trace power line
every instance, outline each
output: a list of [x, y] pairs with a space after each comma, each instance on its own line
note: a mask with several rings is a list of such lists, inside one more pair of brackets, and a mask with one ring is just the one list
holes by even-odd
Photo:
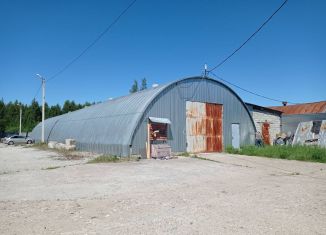
[[103, 32], [99, 34], [97, 38], [90, 44], [78, 55], [61, 69], [47, 80], [47, 82], [51, 81], [52, 80], [58, 76], [66, 70], [81, 57], [92, 47], [111, 29], [120, 19], [135, 3], [138, 0], [134, 0], [115, 18], [114, 20]]
[[235, 50], [228, 56], [224, 59], [218, 64], [210, 70], [208, 72], [214, 71], [214, 70], [222, 65], [228, 60], [235, 54], [247, 43], [265, 26], [274, 16], [287, 2], [289, 0], [285, 0], [275, 12], [261, 25], [250, 37]]
[[34, 100], [38, 94], [42, 86], [43, 85], [40, 85], [35, 94], [33, 99], [31, 100]]
[[[210, 73], [218, 79], [241, 90], [256, 96], [267, 99], [272, 101], [281, 102], [281, 103], [285, 102], [283, 99], [283, 101], [281, 100], [276, 99], [265, 96], [251, 91], [241, 87], [224, 79], [217, 75], [213, 72], [211, 71]], [[295, 103], [286, 101], [288, 103], [291, 104], [297, 104]]]

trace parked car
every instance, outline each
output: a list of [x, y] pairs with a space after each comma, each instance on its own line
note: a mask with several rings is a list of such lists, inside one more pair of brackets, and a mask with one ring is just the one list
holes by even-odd
[[14, 136], [11, 136], [7, 138], [5, 138], [4, 143], [9, 145], [18, 144], [30, 144], [34, 143], [34, 140], [32, 138], [24, 136], [16, 135], [12, 135]]

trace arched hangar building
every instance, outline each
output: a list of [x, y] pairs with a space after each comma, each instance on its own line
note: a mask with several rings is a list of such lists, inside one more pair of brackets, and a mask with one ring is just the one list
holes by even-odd
[[[91, 106], [72, 112], [45, 120], [45, 140], [63, 142], [68, 138], [75, 138], [78, 150], [96, 152], [122, 156], [127, 156], [131, 154], [146, 156], [147, 142], [152, 139], [153, 143], [161, 141], [165, 142], [171, 147], [173, 152], [219, 152], [228, 146], [238, 147], [239, 145], [254, 144], [255, 125], [247, 107], [238, 95], [226, 85], [214, 79], [199, 77], [191, 77], [148, 89]], [[39, 142], [41, 135], [41, 122], [31, 132], [32, 137]]]

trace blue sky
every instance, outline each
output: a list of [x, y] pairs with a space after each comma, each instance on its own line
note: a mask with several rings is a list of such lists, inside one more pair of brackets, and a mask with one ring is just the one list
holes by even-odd
[[[46, 85], [46, 99], [49, 104], [62, 104], [66, 98], [77, 102], [100, 101], [127, 94], [134, 79], [140, 80], [145, 77], [150, 85], [154, 83], [163, 84], [182, 78], [201, 74], [205, 63], [212, 67], [222, 60], [252, 34], [269, 15], [281, 4], [283, 0], [226, 0], [216, 1], [200, 0], [158, 1], [138, 0], [122, 19], [92, 48], [66, 71]], [[59, 0], [55, 1], [33, 0], [28, 1], [2, 0], [0, 10], [0, 96], [7, 102], [17, 99], [25, 103], [30, 103], [40, 85], [40, 81], [36, 79], [35, 74], [40, 73], [46, 78], [53, 75], [76, 56], [100, 34], [131, 1], [124, 1]], [[282, 10], [241, 50], [226, 63], [214, 72], [225, 79], [245, 88], [267, 96], [292, 102], [309, 102], [326, 100], [326, 0], [289, 0]], [[261, 105], [278, 105], [278, 103], [253, 96], [233, 88], [244, 100]], [[39, 92], [37, 99], [41, 97]]]

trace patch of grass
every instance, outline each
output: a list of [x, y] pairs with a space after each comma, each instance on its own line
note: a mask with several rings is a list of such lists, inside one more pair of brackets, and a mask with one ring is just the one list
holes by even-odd
[[60, 166], [53, 166], [51, 167], [43, 168], [43, 170], [51, 170], [60, 168]]
[[78, 160], [84, 158], [84, 156], [79, 152], [77, 152], [73, 150], [57, 149], [50, 149], [58, 153], [62, 157], [67, 160]]
[[231, 146], [227, 146], [225, 150], [227, 153], [235, 154], [239, 154], [239, 149], [235, 148], [234, 148]]
[[30, 147], [34, 147], [39, 149], [42, 150], [47, 150], [48, 149], [48, 145], [45, 143], [38, 142], [40, 143], [35, 143], [31, 145], [30, 146]]
[[88, 161], [87, 163], [115, 163], [119, 162], [134, 161], [138, 161], [140, 160], [139, 157], [120, 157], [113, 155], [102, 155], [100, 156]]
[[79, 152], [78, 152], [74, 150], [59, 149], [55, 148], [50, 148], [49, 149], [48, 144], [44, 143], [38, 143], [34, 144], [30, 147], [34, 147], [40, 150], [43, 150], [50, 151], [54, 152], [58, 154], [66, 160], [78, 160], [84, 158], [85, 156]]
[[60, 160], [79, 160], [85, 158], [91, 158], [97, 156], [99, 157], [97, 157], [90, 160], [86, 163], [105, 163], [114, 162], [133, 161], [140, 161], [139, 156], [135, 155], [133, 155], [130, 157], [122, 157], [107, 155], [103, 155], [98, 156], [98, 154], [94, 153], [80, 152], [81, 151], [52, 148], [48, 148], [48, 145], [45, 143], [37, 143], [32, 146], [40, 150], [42, 150], [51, 151], [56, 153], [60, 156]]
[[181, 156], [188, 157], [191, 155], [187, 152], [183, 152], [181, 153], [180, 153], [176, 156]]
[[101, 163], [116, 162], [120, 161], [120, 158], [116, 157], [118, 156], [113, 156], [103, 155], [101, 156], [100, 156], [88, 161], [88, 163]]
[[135, 161], [139, 161], [140, 159], [140, 158], [136, 156], [134, 157], [120, 157], [113, 155], [102, 155], [100, 156], [95, 158], [88, 161], [87, 163], [109, 163], [114, 162], [112, 163], [120, 162]]
[[239, 149], [235, 149], [231, 147], [227, 147], [226, 150], [227, 153], [238, 154], [252, 156], [260, 156], [272, 158], [278, 158], [292, 160], [306, 161], [326, 163], [326, 148], [322, 148], [317, 146], [267, 146], [263, 147], [251, 146], [244, 146]]

